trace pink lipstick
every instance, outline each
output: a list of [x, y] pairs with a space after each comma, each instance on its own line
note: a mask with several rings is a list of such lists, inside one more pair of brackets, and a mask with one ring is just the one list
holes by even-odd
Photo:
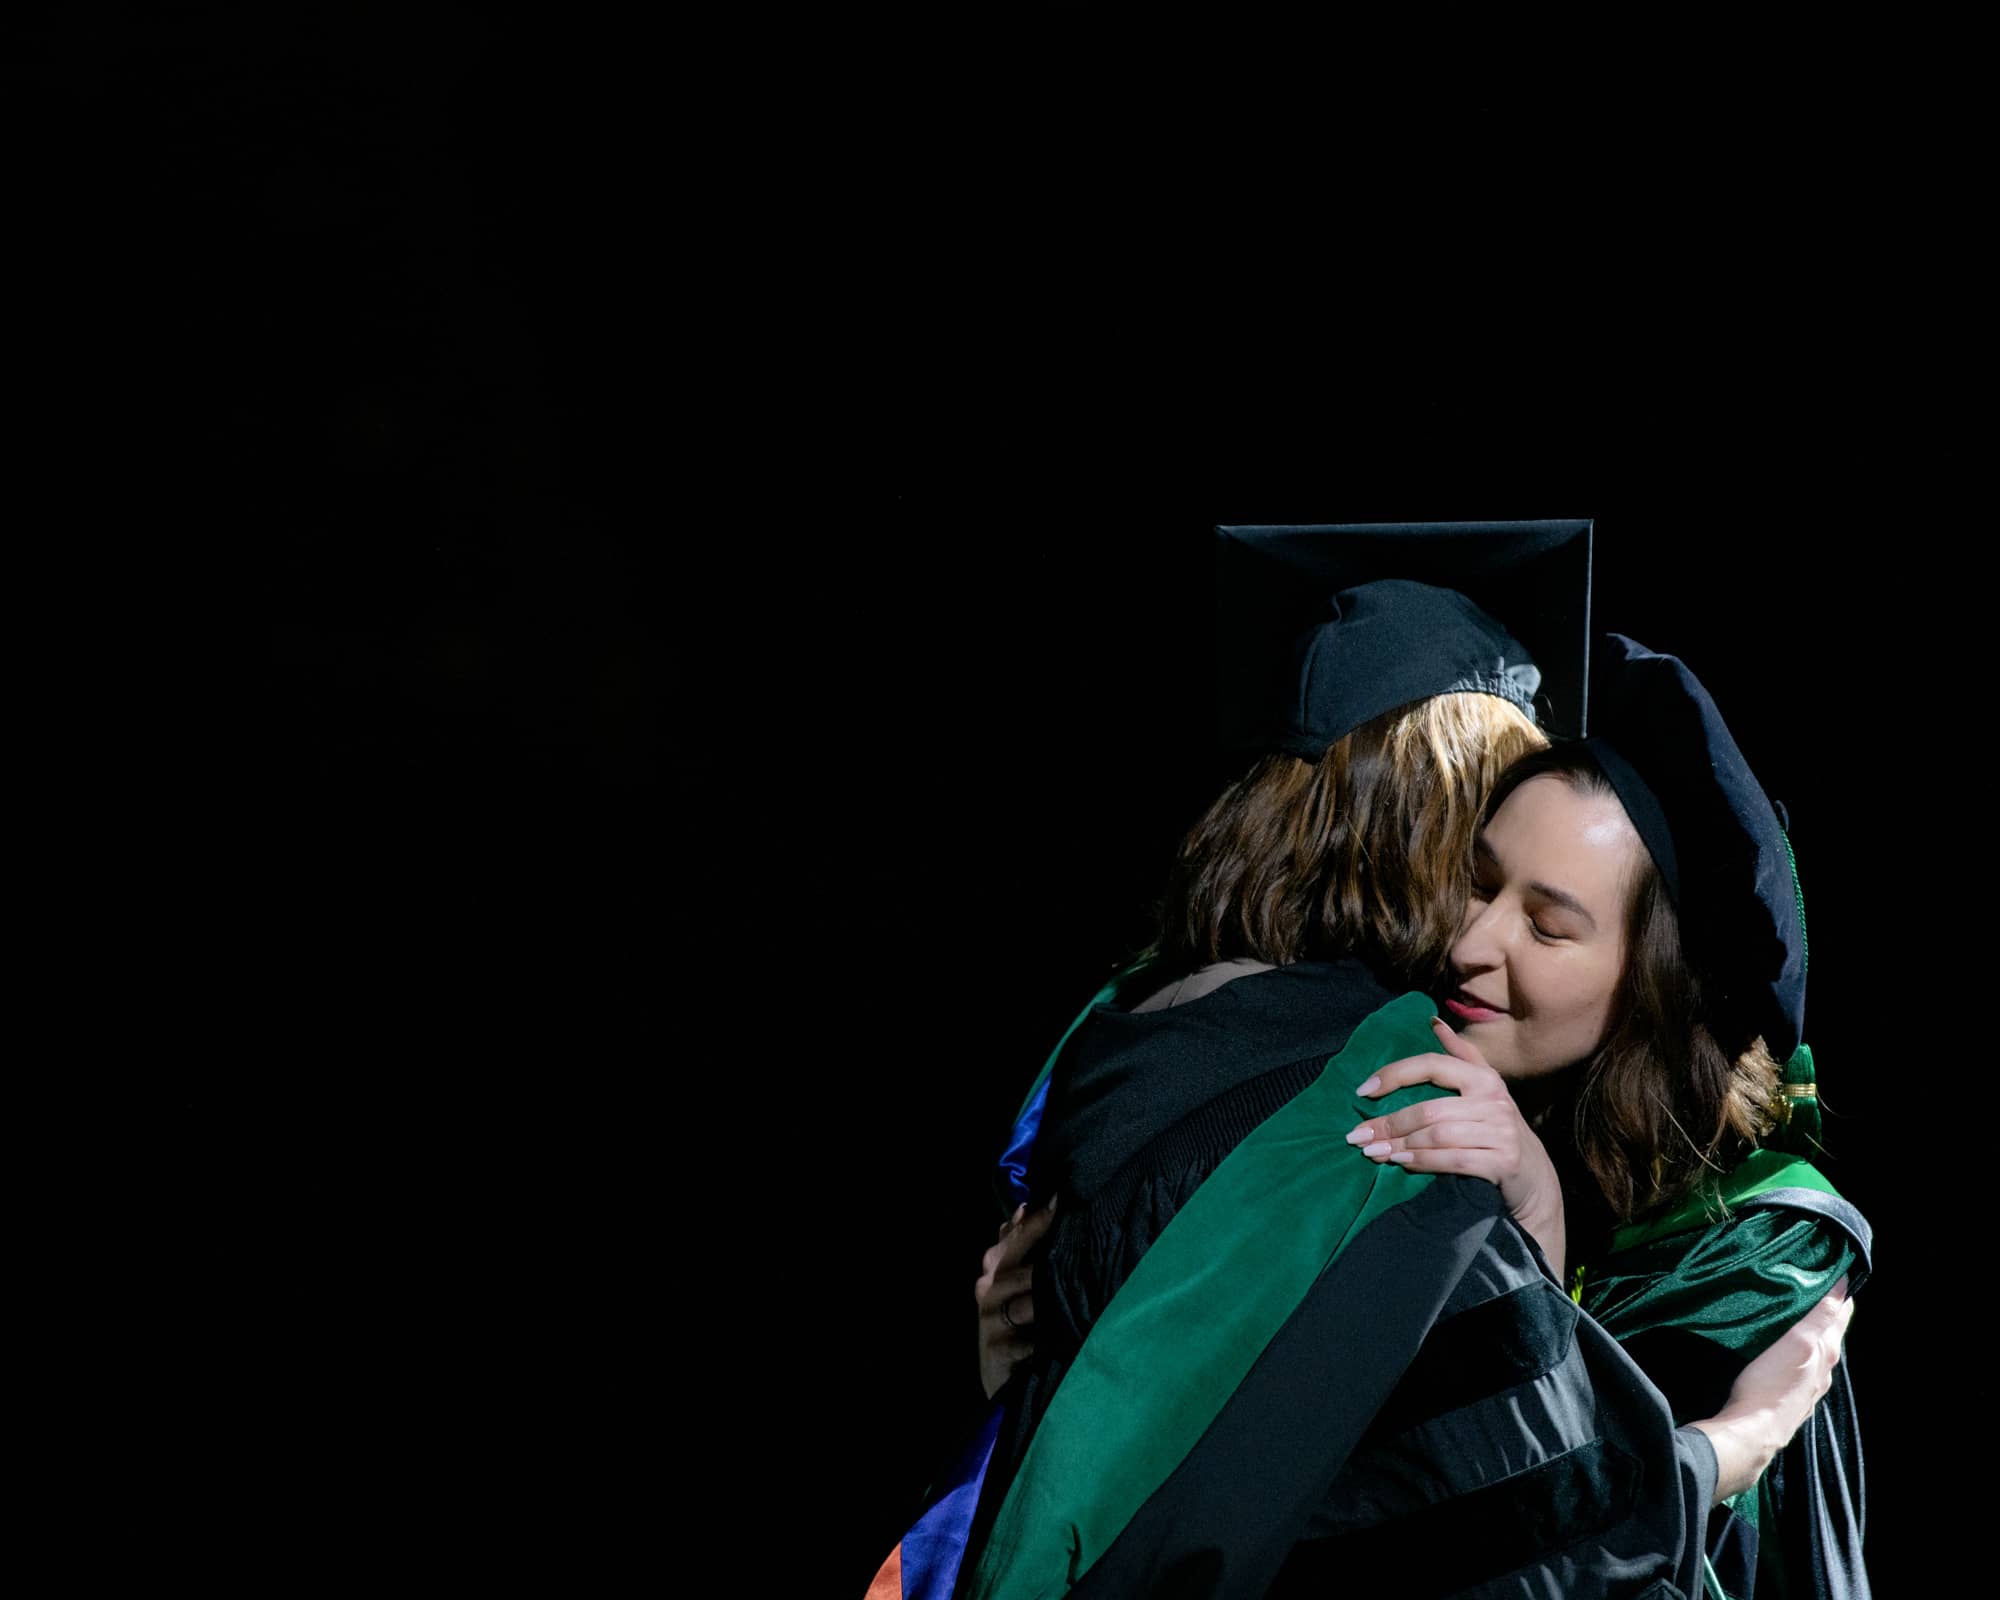
[[1462, 1022], [1472, 1024], [1492, 1021], [1507, 1016], [1506, 1012], [1468, 1002], [1457, 997], [1451, 997], [1444, 1002], [1446, 1009]]

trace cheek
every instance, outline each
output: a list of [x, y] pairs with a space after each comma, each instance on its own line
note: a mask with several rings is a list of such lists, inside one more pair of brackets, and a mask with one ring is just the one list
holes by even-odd
[[1593, 968], [1586, 981], [1579, 985], [1576, 1012], [1578, 1023], [1590, 1031], [1593, 1049], [1608, 1030], [1616, 996], [1618, 969], [1615, 964]]
[[1586, 1049], [1594, 1046], [1605, 1030], [1615, 994], [1601, 963], [1570, 961], [1549, 964], [1539, 975], [1541, 981], [1524, 994], [1532, 1015], [1552, 1033], [1560, 1033], [1566, 1046], [1575, 1047], [1581, 1039]]

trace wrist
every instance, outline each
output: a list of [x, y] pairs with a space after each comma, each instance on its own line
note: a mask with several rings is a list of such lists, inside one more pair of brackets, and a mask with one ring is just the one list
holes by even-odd
[[1780, 1417], [1770, 1408], [1731, 1408], [1715, 1417], [1690, 1424], [1708, 1437], [1717, 1456], [1718, 1475], [1714, 1501], [1718, 1504], [1754, 1486], [1787, 1439]]
[[1566, 1246], [1566, 1232], [1562, 1210], [1558, 1207], [1552, 1209], [1531, 1207], [1516, 1215], [1515, 1221], [1536, 1244], [1559, 1285], [1564, 1281]]

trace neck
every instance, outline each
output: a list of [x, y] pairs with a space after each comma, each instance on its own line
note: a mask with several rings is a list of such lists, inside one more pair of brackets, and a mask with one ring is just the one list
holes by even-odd
[[1522, 1080], [1509, 1080], [1507, 1087], [1525, 1121], [1539, 1135], [1557, 1106], [1566, 1098], [1572, 1069]]

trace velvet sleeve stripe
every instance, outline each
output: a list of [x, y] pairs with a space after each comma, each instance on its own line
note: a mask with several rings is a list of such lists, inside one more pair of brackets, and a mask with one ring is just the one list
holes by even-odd
[[1490, 1485], [1362, 1530], [1299, 1545], [1281, 1573], [1285, 1586], [1303, 1591], [1324, 1584], [1324, 1592], [1392, 1592], [1402, 1600], [1440, 1600], [1530, 1564], [1542, 1562], [1555, 1552], [1603, 1533], [1630, 1515], [1637, 1502], [1644, 1474], [1640, 1460], [1600, 1437]]
[[[1157, 1594], [1209, 1597], [1373, 1592], [1351, 1567], [1357, 1562], [1404, 1563], [1392, 1587], [1429, 1593], [1432, 1556], [1441, 1563], [1440, 1593], [1517, 1573], [1520, 1593], [1633, 1593], [1660, 1574], [1688, 1578], [1699, 1569], [1700, 1532], [1714, 1487], [1714, 1454], [1698, 1433], [1683, 1453], [1657, 1394], [1619, 1349], [1546, 1281], [1493, 1185], [1448, 1178], [1379, 1218], [1328, 1268], [1189, 1455], [1077, 1585], [1074, 1600]], [[1503, 1385], [1446, 1411], [1387, 1441], [1371, 1440], [1373, 1422], [1408, 1389], [1455, 1381], [1441, 1363], [1417, 1371], [1412, 1355], [1452, 1321], [1468, 1336], [1496, 1330], [1482, 1309], [1531, 1323], [1506, 1335], [1518, 1359], [1489, 1365], [1486, 1380]], [[1453, 1311], [1479, 1284], [1511, 1281], [1532, 1291], [1520, 1299], [1507, 1289]], [[1379, 1525], [1403, 1530], [1346, 1546], [1343, 1542]], [[1559, 1365], [1537, 1378], [1528, 1372], [1560, 1346]], [[1300, 1549], [1324, 1541], [1343, 1544], [1344, 1555]], [[1507, 1523], [1506, 1538], [1489, 1539], [1493, 1523]]]
[[1545, 1284], [1534, 1281], [1442, 1320], [1427, 1334], [1404, 1379], [1369, 1428], [1369, 1439], [1383, 1439], [1450, 1411], [1546, 1375], [1562, 1363], [1572, 1347], [1579, 1310], [1565, 1295], [1548, 1293]]

